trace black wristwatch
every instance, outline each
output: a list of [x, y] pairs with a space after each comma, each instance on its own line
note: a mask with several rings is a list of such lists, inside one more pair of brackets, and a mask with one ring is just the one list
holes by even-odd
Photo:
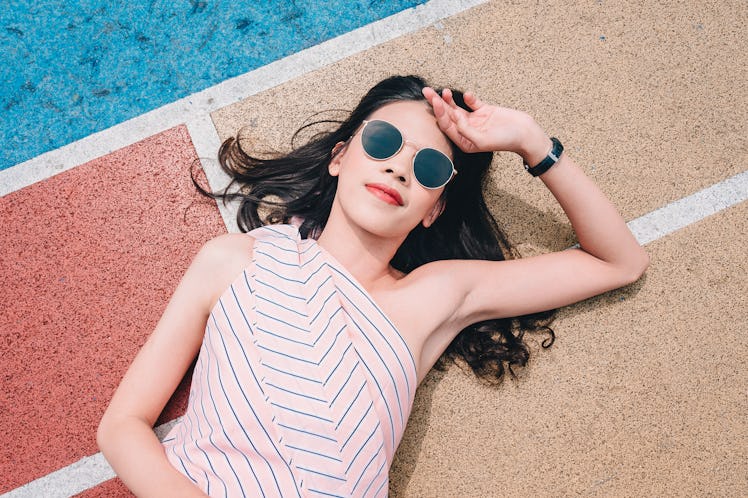
[[525, 163], [524, 164], [525, 170], [535, 177], [539, 176], [548, 171], [559, 159], [563, 151], [563, 146], [557, 138], [551, 136], [551, 140], [553, 145], [551, 150], [547, 156], [538, 164], [536, 166], [532, 167]]

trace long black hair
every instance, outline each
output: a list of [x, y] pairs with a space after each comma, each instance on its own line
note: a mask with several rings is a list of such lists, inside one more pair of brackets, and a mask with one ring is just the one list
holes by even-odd
[[[426, 101], [421, 91], [428, 84], [418, 76], [394, 76], [379, 82], [361, 100], [355, 109], [343, 120], [317, 120], [303, 126], [295, 133], [293, 143], [302, 130], [315, 126], [337, 127], [316, 134], [303, 144], [286, 153], [270, 158], [255, 157], [243, 149], [238, 138], [228, 138], [220, 147], [218, 156], [221, 167], [233, 178], [232, 183], [223, 193], [213, 193], [202, 188], [193, 176], [193, 182], [201, 193], [212, 198], [241, 201], [237, 219], [240, 229], [245, 232], [266, 224], [286, 223], [293, 218], [302, 221], [299, 230], [302, 238], [316, 237], [324, 228], [330, 213], [337, 186], [337, 178], [327, 173], [335, 144], [347, 141], [369, 115], [386, 104], [399, 101]], [[485, 204], [483, 188], [493, 156], [491, 152], [466, 154], [451, 142], [454, 165], [459, 172], [446, 187], [441, 197], [445, 210], [428, 229], [419, 224], [408, 235], [391, 262], [392, 267], [405, 273], [432, 261], [452, 259], [506, 260], [518, 256]], [[478, 377], [490, 382], [500, 380], [505, 372], [505, 364], [513, 375], [512, 366], [525, 366], [529, 357], [529, 350], [523, 339], [526, 332], [546, 332], [542, 347], [550, 347], [555, 337], [549, 325], [554, 311], [549, 311], [521, 317], [489, 320], [468, 326], [458, 334], [437, 363], [437, 368], [444, 368], [447, 359], [470, 367]], [[452, 90], [456, 104], [469, 111], [461, 92]]]

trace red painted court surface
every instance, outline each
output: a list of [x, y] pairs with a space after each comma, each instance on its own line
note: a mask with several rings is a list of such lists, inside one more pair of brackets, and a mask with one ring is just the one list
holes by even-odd
[[[191, 182], [188, 169], [198, 159], [185, 127], [179, 126], [0, 198], [3, 240], [0, 258], [0, 299], [4, 308], [0, 316], [2, 373], [0, 446], [0, 493], [4, 493], [98, 452], [95, 437], [97, 424], [126, 368], [156, 323], [179, 279], [202, 243], [226, 230], [214, 201], [198, 195]], [[157, 423], [173, 419], [183, 411], [187, 392], [182, 386]], [[88, 496], [122, 496], [125, 490], [116, 480], [88, 491]]]

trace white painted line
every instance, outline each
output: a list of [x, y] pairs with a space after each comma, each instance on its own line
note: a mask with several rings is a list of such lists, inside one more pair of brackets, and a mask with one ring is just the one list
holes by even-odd
[[86, 457], [68, 466], [58, 470], [2, 495], [2, 498], [34, 498], [38, 497], [53, 498], [65, 498], [84, 491], [112, 478], [116, 475], [100, 452], [92, 456]]
[[[216, 192], [223, 191], [230, 183], [231, 177], [223, 171], [217, 159], [217, 152], [220, 146], [220, 139], [210, 116], [206, 114], [187, 122], [187, 128], [201, 165], [206, 177], [211, 191]], [[216, 199], [216, 203], [228, 232], [238, 233], [239, 229], [236, 219], [236, 214], [239, 208], [239, 201], [227, 203]]]
[[[98, 453], [91, 456], [86, 457], [74, 463], [26, 484], [0, 496], [0, 498], [65, 498], [85, 491], [115, 477], [117, 477], [102, 454]], [[180, 417], [155, 428], [154, 432], [161, 441], [169, 431], [182, 418]]]
[[444, 18], [451, 16], [488, 1], [484, 0], [431, 0], [425, 4], [406, 10], [352, 31], [196, 93], [47, 153], [41, 155], [0, 172], [0, 197], [10, 193], [180, 124], [192, 121], [223, 107], [377, 45], [428, 26]]
[[722, 210], [744, 201], [748, 200], [748, 170], [734, 176], [684, 198], [678, 200], [629, 222], [628, 225], [640, 244], [646, 244], [703, 219]]

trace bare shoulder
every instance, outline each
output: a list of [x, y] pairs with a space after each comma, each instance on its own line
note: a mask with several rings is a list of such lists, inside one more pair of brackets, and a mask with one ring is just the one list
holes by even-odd
[[486, 262], [482, 260], [441, 260], [424, 264], [414, 270], [406, 276], [406, 281], [409, 280], [414, 284], [419, 285], [430, 285], [447, 282], [451, 283], [450, 287], [454, 289], [454, 284], [463, 277], [465, 272], [481, 271], [481, 266]]
[[[466, 261], [450, 260], [443, 260], [425, 264], [415, 269], [400, 280], [398, 287], [408, 295], [414, 296], [416, 307], [411, 309], [411, 312], [421, 313], [432, 318], [423, 323], [429, 323], [430, 328], [436, 328], [454, 319], [454, 314], [464, 296], [464, 291], [458, 283], [461, 274], [469, 265], [465, 265]], [[438, 310], [433, 306], [438, 304]]]
[[399, 280], [392, 293], [382, 298], [390, 315], [398, 325], [398, 329], [407, 336], [407, 341], [417, 359], [419, 375], [427, 372], [452, 339], [461, 328], [460, 306], [464, 299], [465, 292], [461, 285], [455, 285], [461, 266], [454, 261], [437, 261], [420, 266]]
[[408, 313], [415, 322], [419, 324], [417, 334], [423, 341], [435, 333], [451, 331], [459, 326], [458, 319], [458, 312], [465, 295], [464, 287], [459, 285], [460, 275], [462, 265], [453, 260], [446, 260], [428, 263], [417, 268], [398, 282], [403, 294], [400, 299], [411, 304], [407, 305]]
[[206, 242], [200, 250], [194, 260], [192, 265], [198, 274], [202, 275], [204, 284], [208, 287], [211, 305], [217, 301], [224, 290], [228, 288], [238, 275], [251, 264], [254, 242], [254, 238], [244, 233], [231, 233], [218, 236]]
[[246, 233], [229, 233], [217, 236], [207, 241], [203, 246], [200, 253], [211, 259], [218, 261], [225, 258], [236, 259], [251, 259], [254, 242], [254, 238]]

